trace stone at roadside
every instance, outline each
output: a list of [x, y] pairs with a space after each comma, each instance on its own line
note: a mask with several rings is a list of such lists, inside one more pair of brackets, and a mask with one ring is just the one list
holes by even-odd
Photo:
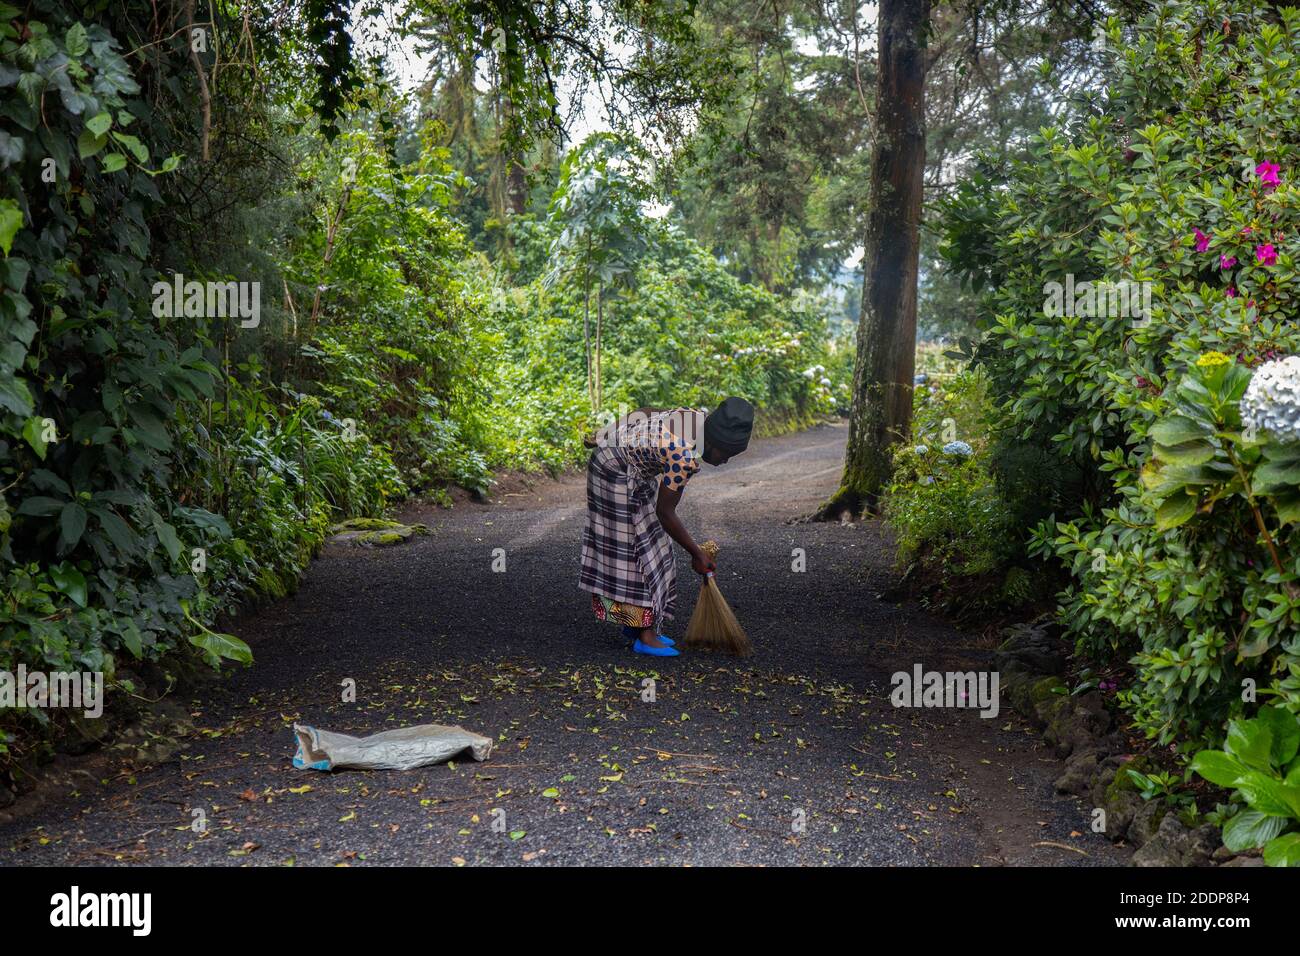
[[1141, 847], [1148, 843], [1155, 835], [1168, 810], [1163, 801], [1156, 799], [1141, 802], [1135, 811], [1132, 822], [1127, 832], [1127, 838], [1136, 847]]
[[422, 524], [405, 525], [391, 520], [371, 518], [350, 518], [332, 527], [330, 542], [343, 543], [367, 547], [385, 547], [404, 543], [418, 536], [431, 533], [430, 529]]
[[1190, 830], [1172, 814], [1166, 814], [1161, 821], [1153, 837], [1133, 855], [1133, 865], [1141, 867], [1193, 867], [1207, 865], [1220, 842], [1218, 830], [1212, 825], [1206, 824]]
[[1034, 624], [1027, 624], [1005, 629], [1002, 633], [1007, 636], [995, 653], [995, 664], [999, 671], [1018, 669], [1034, 675], [1060, 675], [1065, 672], [1066, 662], [1065, 653], [1067, 646], [1060, 638], [1050, 633], [1046, 627]]
[[1097, 771], [1098, 757], [1094, 751], [1075, 753], [1066, 761], [1065, 770], [1054, 782], [1054, 788], [1058, 793], [1083, 796], [1089, 792], [1093, 778]]

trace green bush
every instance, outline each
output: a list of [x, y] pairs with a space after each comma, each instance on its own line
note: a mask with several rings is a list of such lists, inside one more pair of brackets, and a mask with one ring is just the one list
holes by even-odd
[[924, 552], [925, 563], [935, 565], [951, 578], [976, 577], [999, 571], [1014, 555], [1014, 537], [1008, 514], [999, 497], [994, 483], [981, 462], [917, 445], [900, 451], [896, 458], [897, 477], [886, 498], [886, 516], [897, 537], [899, 562], [909, 562]]
[[1300, 731], [1300, 721], [1291, 713], [1276, 707], [1263, 707], [1254, 719], [1229, 721], [1224, 750], [1204, 750], [1196, 754], [1190, 768], [1210, 782], [1232, 790], [1236, 811], [1222, 828], [1225, 847], [1235, 852], [1261, 848], [1265, 862], [1271, 866], [1300, 867]]
[[249, 362], [225, 383], [226, 402], [213, 407], [210, 427], [188, 421], [189, 447], [196, 452], [185, 491], [207, 507], [186, 513], [186, 538], [207, 550], [206, 573], [197, 576], [216, 606], [230, 608], [250, 593], [282, 596], [295, 588], [299, 575], [323, 542], [330, 526], [341, 516], [379, 517], [388, 504], [407, 493], [400, 474], [386, 450], [360, 431], [354, 432], [313, 397], [264, 386], [262, 369]]
[[[604, 305], [604, 408], [681, 405], [711, 407], [722, 395], [743, 395], [770, 413], [784, 413], [800, 423], [834, 411], [836, 382], [823, 383], [826, 348], [825, 318], [816, 301], [790, 301], [739, 281], [703, 248], [668, 223], [647, 222], [647, 245], [626, 291], [611, 294]], [[509, 349], [513, 361], [529, 371], [530, 385], [543, 391], [560, 390], [586, 392], [582, 330], [583, 302], [581, 286], [547, 287], [537, 279], [528, 288], [525, 310], [516, 319], [522, 326]], [[531, 229], [519, 245], [546, 241], [556, 225]]]
[[[1218, 741], [1228, 718], [1243, 714], [1250, 698], [1240, 682], [1249, 677], [1291, 711], [1299, 711], [1296, 633], [1300, 538], [1280, 496], [1259, 525], [1240, 484], [1213, 465], [1215, 475], [1188, 478], [1204, 494], [1173, 497], [1140, 479], [1161, 463], [1159, 428], [1197, 386], [1197, 362], [1209, 351], [1229, 356], [1239, 383], [1262, 362], [1300, 350], [1294, 311], [1300, 288], [1294, 265], [1300, 196], [1296, 187], [1300, 28], [1300, 11], [1243, 2], [1159, 3], [1130, 31], [1112, 27], [1107, 48], [1118, 51], [1111, 84], [1100, 102], [1064, 127], [1044, 128], [1005, 183], [972, 180], [946, 209], [947, 255], [968, 280], [989, 290], [984, 339], [977, 354], [1005, 420], [1022, 446], [1051, 448], [1062, 469], [1078, 470], [1083, 495], [1034, 532], [1034, 549], [1063, 559], [1075, 580], [1061, 597], [1060, 619], [1089, 656], [1133, 661], [1135, 685], [1123, 695], [1140, 729], [1162, 742]], [[1054, 297], [1069, 276], [1115, 291], [1125, 282], [1150, 292], [1150, 310], [1079, 297], [1074, 310], [1057, 309]], [[1218, 463], [1227, 465], [1237, 430], [1230, 401], [1199, 419]]]
[[[178, 145], [169, 109], [191, 110], [189, 73], [169, 78], [167, 95], [141, 96], [142, 83], [160, 80], [149, 63], [135, 72], [120, 43], [104, 25], [79, 21], [68, 5], [35, 0], [22, 11], [6, 5], [0, 21], [0, 59], [6, 78], [0, 97], [7, 124], [0, 134], [0, 279], [0, 559], [4, 564], [0, 613], [0, 669], [11, 670], [21, 661], [36, 670], [101, 671], [112, 682], [120, 660], [150, 662], [194, 646], [202, 655], [247, 659], [247, 647], [208, 630], [202, 621], [204, 596], [189, 567], [187, 524], [220, 520], [176, 495], [180, 453], [172, 426], [186, 407], [212, 397], [218, 371], [201, 347], [185, 347], [149, 312], [156, 251], [150, 225], [165, 209], [157, 184], [178, 167], [176, 158], [161, 159]], [[15, 744], [15, 729], [49, 721], [40, 709], [4, 713], [0, 744]], [[19, 741], [19, 758], [33, 749]]]
[[1039, 589], [1035, 577], [1018, 564], [1023, 555], [1022, 532], [990, 466], [993, 426], [985, 376], [977, 369], [926, 372], [926, 380], [916, 386], [912, 442], [895, 450], [893, 475], [883, 499], [883, 512], [896, 537], [898, 561], [904, 566], [916, 563], [924, 572], [922, 580], [937, 605], [964, 618], [1022, 606], [1035, 598]]
[[[489, 481], [487, 462], [469, 430], [493, 399], [497, 343], [487, 315], [491, 287], [474, 274], [487, 268], [447, 210], [453, 176], [442, 151], [425, 151], [417, 164], [395, 167], [385, 154], [383, 141], [361, 130], [340, 137], [331, 149], [319, 149], [306, 160], [300, 175], [321, 184], [307, 227], [290, 234], [287, 268], [291, 287], [301, 290], [296, 310], [303, 312], [297, 331], [305, 363], [281, 370], [304, 390], [319, 394], [332, 413], [390, 452], [410, 486], [424, 489], [451, 482], [482, 491]], [[327, 289], [318, 302], [313, 290]]]

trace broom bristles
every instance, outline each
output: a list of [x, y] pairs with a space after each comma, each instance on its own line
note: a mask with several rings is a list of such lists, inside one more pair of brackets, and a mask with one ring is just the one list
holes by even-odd
[[713, 575], [709, 574], [704, 579], [698, 599], [684, 637], [684, 644], [690, 647], [714, 650], [740, 657], [749, 655], [752, 651], [751, 642], [719, 590]]

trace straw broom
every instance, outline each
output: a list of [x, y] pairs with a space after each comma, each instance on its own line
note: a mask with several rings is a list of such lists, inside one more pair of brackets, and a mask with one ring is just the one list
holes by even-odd
[[[684, 645], [692, 648], [714, 650], [740, 657], [748, 656], [752, 650], [751, 642], [719, 590], [713, 572], [705, 574], [697, 602], [683, 639]], [[713, 560], [719, 551], [717, 543], [711, 540], [703, 543], [700, 548]]]

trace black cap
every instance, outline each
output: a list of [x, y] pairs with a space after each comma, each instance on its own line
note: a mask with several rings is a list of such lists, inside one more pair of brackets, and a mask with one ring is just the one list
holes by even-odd
[[752, 404], [740, 397], [728, 397], [711, 413], [705, 418], [704, 431], [706, 442], [729, 456], [739, 454], [747, 448], [752, 430], [755, 412]]

